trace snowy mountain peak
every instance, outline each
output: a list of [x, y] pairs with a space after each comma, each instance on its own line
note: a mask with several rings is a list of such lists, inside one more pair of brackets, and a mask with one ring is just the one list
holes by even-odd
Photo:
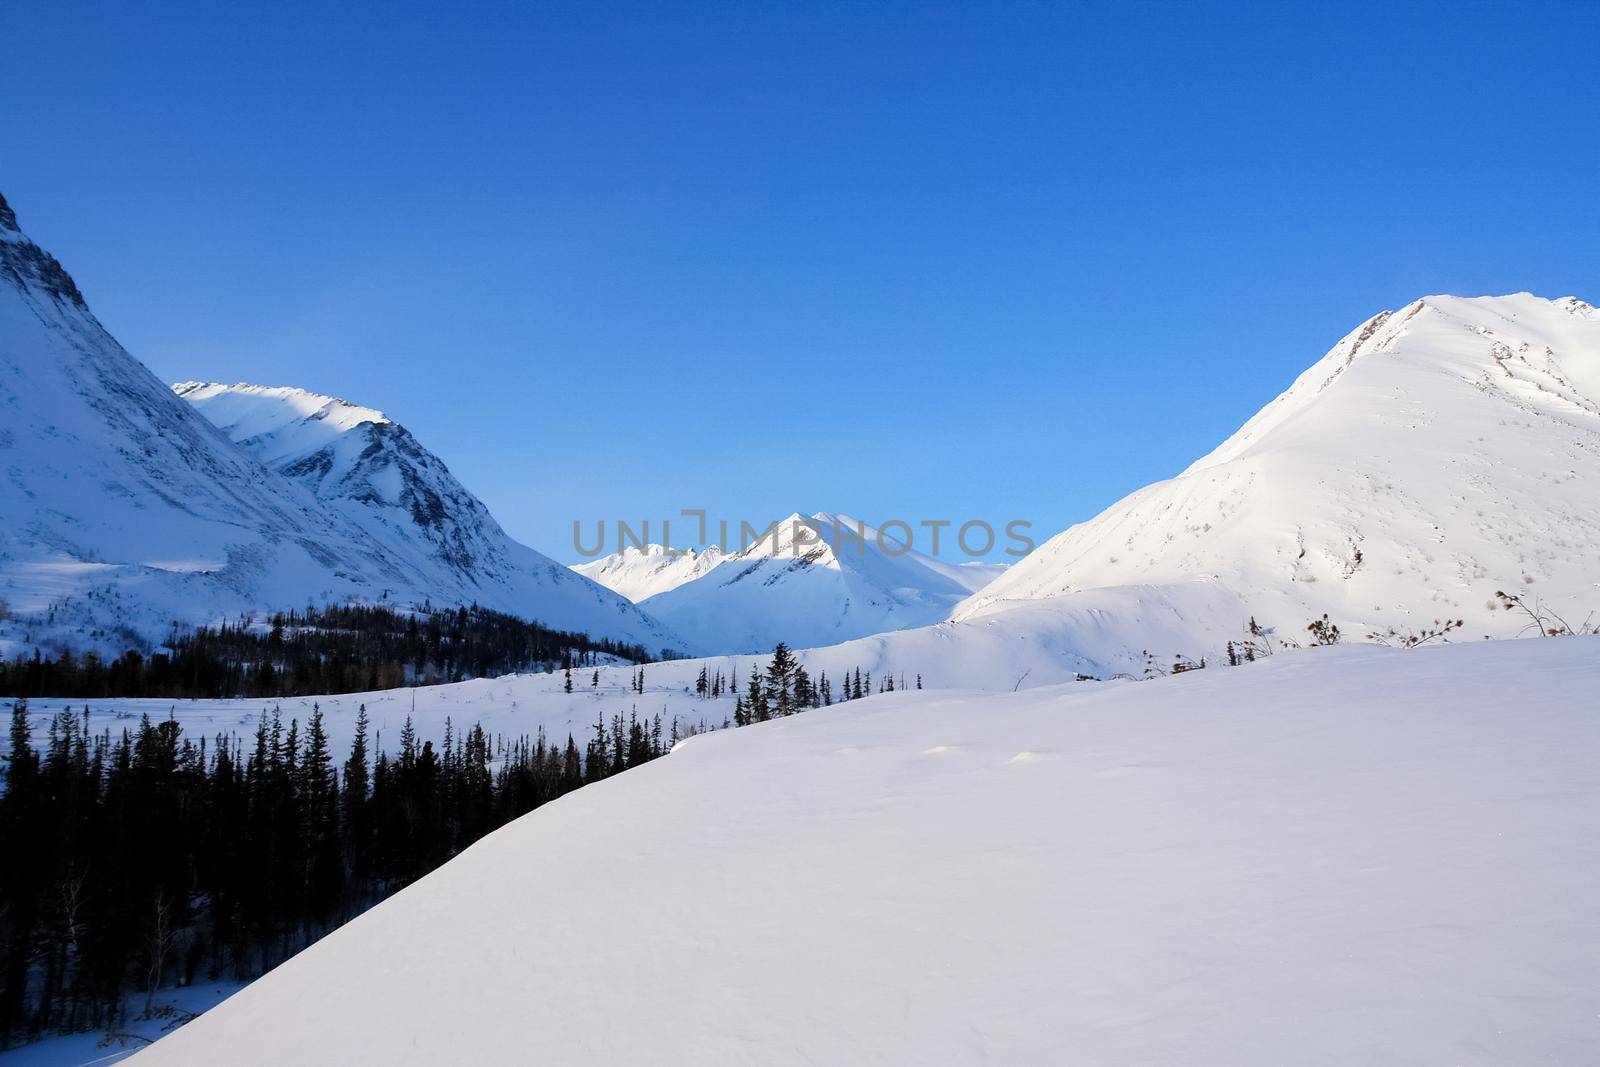
[[365, 425], [384, 425], [392, 422], [379, 410], [350, 403], [340, 398], [293, 387], [274, 387], [243, 383], [228, 385], [212, 382], [190, 381], [174, 384], [173, 391], [204, 414], [208, 420], [269, 464], [321, 448], [351, 430]]
[[1595, 410], [1600, 398], [1600, 371], [1594, 349], [1593, 308], [1572, 296], [1556, 301], [1521, 293], [1506, 296], [1466, 298], [1445, 295], [1424, 297], [1396, 311], [1381, 312], [1351, 332], [1217, 449], [1190, 465], [1185, 475], [1237, 459], [1309, 410], [1320, 407], [1323, 394], [1336, 389], [1342, 397], [1359, 392], [1376, 407], [1391, 406], [1394, 400], [1380, 379], [1409, 372], [1374, 365], [1347, 379], [1347, 372], [1375, 357], [1398, 360], [1427, 373], [1430, 390], [1410, 400], [1426, 409], [1441, 389], [1465, 378], [1497, 389], [1506, 377], [1552, 396], [1561, 395], [1580, 408]]
[[20, 229], [15, 212], [0, 195], [0, 277], [8, 280], [19, 289], [43, 293], [53, 299], [70, 304], [86, 312], [87, 306], [74, 281], [54, 256], [34, 244]]
[[[281, 425], [298, 419], [331, 421], [345, 428], [367, 422], [384, 423], [392, 421], [380, 410], [351, 403], [342, 398], [295, 387], [274, 387], [241, 382], [230, 385], [215, 382], [189, 381], [173, 385], [174, 392], [195, 404], [221, 397], [241, 397], [266, 398], [275, 402], [283, 413], [276, 421]], [[276, 410], [270, 405], [255, 403], [241, 406], [241, 412], [265, 416]]]
[[793, 513], [746, 539], [751, 542], [700, 577], [651, 597], [643, 605], [668, 625], [700, 639], [703, 648], [715, 652], [752, 652], [771, 648], [779, 640], [796, 647], [810, 647], [941, 621], [954, 605], [992, 580], [1003, 568], [992, 565], [973, 567], [950, 564], [915, 551], [895, 537], [849, 516], [833, 512]]
[[21, 233], [8, 206], [0, 242], [0, 314], [0, 408], [6, 416], [0, 446], [8, 450], [9, 476], [0, 482], [0, 580], [11, 616], [0, 615], [0, 650], [12, 642], [121, 651], [167, 634], [176, 623], [209, 622], [230, 614], [354, 596], [376, 599], [404, 587], [402, 568], [363, 532], [318, 506], [312, 497], [280, 480], [234, 446], [123, 349], [94, 318], [62, 265]]
[[812, 515], [794, 512], [760, 532], [731, 559], [738, 561], [747, 561], [771, 558], [792, 560], [798, 566], [823, 566], [838, 569], [835, 546], [849, 550], [846, 539], [854, 536], [855, 526], [851, 525], [847, 530], [840, 529], [827, 513]]
[[651, 648], [684, 648], [683, 642], [621, 598], [509, 537], [475, 496], [405, 428], [375, 409], [304, 389], [190, 381], [173, 386], [173, 391], [251, 455], [289, 480], [299, 484], [382, 543], [441, 600], [456, 597], [559, 626], [627, 637]]
[[711, 545], [699, 550], [671, 548], [658, 544], [647, 544], [643, 549], [627, 545], [621, 551], [586, 563], [573, 565], [573, 570], [636, 603], [694, 580], [719, 566], [727, 557], [717, 545]]
[[[1548, 300], [1522, 293], [1496, 297], [1431, 296], [1373, 317], [1351, 332], [1228, 439], [1177, 476], [1139, 490], [1095, 517], [1056, 536], [953, 614], [957, 622], [994, 617], [1024, 602], [1044, 602], [1067, 614], [1091, 591], [1160, 589], [1189, 604], [1208, 603], [1186, 620], [1194, 655], [1216, 650], [1252, 614], [1266, 624], [1299, 628], [1325, 613], [1353, 634], [1420, 630], [1443, 618], [1464, 620], [1469, 636], [1514, 635], [1525, 622], [1498, 608], [1496, 592], [1513, 591], [1578, 615], [1597, 607], [1594, 560], [1600, 557], [1600, 319], [1581, 299]], [[1127, 595], [1129, 616], [1144, 610]]]
[[0, 217], [0, 444], [7, 457], [0, 497], [0, 654], [73, 647], [118, 655], [132, 647], [148, 650], [178, 627], [246, 614], [348, 599], [397, 603], [480, 604], [560, 627], [640, 643], [651, 650], [683, 646], [674, 635], [626, 601], [507, 537], [482, 506], [407, 432], [372, 409], [297, 390], [187, 382], [178, 395], [122, 348], [89, 312], [75, 284], [58, 262], [21, 233], [8, 203]]
[[1593, 318], [1597, 316], [1596, 307], [1576, 297], [1570, 296], [1564, 298], [1560, 298], [1554, 301], [1555, 305], [1578, 317], [1587, 318]]

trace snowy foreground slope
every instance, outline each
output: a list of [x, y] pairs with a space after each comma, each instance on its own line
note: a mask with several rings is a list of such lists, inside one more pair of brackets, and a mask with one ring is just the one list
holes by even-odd
[[[642, 643], [654, 650], [675, 639], [627, 601], [505, 538], [470, 494], [444, 500], [440, 529], [475, 526], [479, 539], [433, 538], [420, 517], [410, 530], [375, 520], [377, 506], [364, 510], [309, 480], [284, 478], [229, 440], [139, 363], [102, 327], [62, 265], [23, 234], [10, 207], [0, 198], [0, 518], [0, 654], [69, 647], [115, 655], [164, 640], [174, 624], [210, 623], [254, 612], [346, 599], [491, 603], [549, 624]], [[387, 422], [388, 452], [436, 475], [430, 485], [441, 487], [449, 472]], [[386, 487], [406, 469], [398, 461], [366, 484]], [[343, 438], [346, 449], [367, 432], [353, 419]], [[397, 481], [391, 501], [416, 507]], [[359, 465], [329, 437], [329, 453]], [[441, 547], [462, 550], [442, 561]]]
[[1421, 630], [1439, 619], [1462, 619], [1468, 635], [1514, 636], [1529, 620], [1495, 607], [1498, 589], [1545, 602], [1577, 624], [1600, 605], [1600, 311], [1574, 298], [1551, 300], [1522, 294], [1487, 298], [1427, 297], [1359, 326], [1228, 440], [1176, 477], [1141, 489], [1089, 521], [1059, 534], [953, 612], [956, 622], [1002, 615], [1019, 602], [1046, 602], [1067, 613], [1082, 590], [1204, 582], [1233, 603], [1227, 619], [1196, 616], [1189, 654], [1215, 653], [1219, 631], [1233, 638], [1248, 615], [1291, 632], [1325, 612], [1350, 635]]
[[808, 516], [796, 513], [775, 523], [769, 536], [751, 539], [705, 574], [648, 598], [641, 606], [678, 632], [691, 636], [705, 652], [734, 653], [770, 650], [779, 640], [793, 647], [825, 646], [882, 632], [929, 625], [944, 620], [954, 606], [989, 583], [1005, 567], [991, 564], [958, 566], [924, 554], [851, 516], [821, 512]]
[[1081, 683], [1006, 695], [901, 693], [690, 740], [668, 758], [574, 793], [505, 828], [141, 1054], [148, 1063], [535, 1062], [769, 1063], [938, 1062], [1220, 1063], [1579, 1063], [1593, 1059], [1600, 919], [1600, 639], [1572, 638], [1396, 650], [1340, 646], [1142, 683]]
[[307, 488], [328, 508], [338, 511], [402, 561], [412, 586], [426, 591], [435, 602], [478, 604], [561, 627], [637, 641], [654, 653], [664, 648], [687, 650], [684, 640], [631, 604], [507, 535], [481, 501], [406, 429], [377, 410], [297, 388], [190, 381], [174, 385], [172, 390], [256, 459], [286, 479]]

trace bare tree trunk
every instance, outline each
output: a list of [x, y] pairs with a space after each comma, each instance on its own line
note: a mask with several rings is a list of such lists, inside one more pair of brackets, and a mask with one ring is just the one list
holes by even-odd
[[149, 941], [150, 963], [147, 978], [147, 994], [143, 1013], [147, 1018], [152, 1013], [155, 994], [159, 987], [165, 959], [171, 945], [173, 936], [171, 928], [173, 901], [164, 890], [158, 890], [154, 899]]

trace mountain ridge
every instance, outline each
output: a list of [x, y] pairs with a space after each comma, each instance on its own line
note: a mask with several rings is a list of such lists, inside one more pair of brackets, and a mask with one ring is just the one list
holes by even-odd
[[608, 626], [653, 650], [683, 651], [684, 640], [622, 598], [510, 537], [477, 498], [406, 428], [376, 409], [300, 388], [190, 381], [174, 385], [172, 390], [259, 461], [357, 523], [425, 581], [436, 597], [456, 597], [572, 630]]
[[703, 548], [671, 548], [660, 544], [650, 543], [640, 547], [628, 545], [618, 551], [584, 563], [570, 565], [572, 569], [636, 603], [694, 580], [720, 565], [727, 557], [717, 545], [710, 545]]
[[[111, 655], [154, 649], [176, 627], [230, 621], [252, 613], [351, 599], [399, 604], [480, 600], [470, 583], [418, 580], [427, 553], [406, 549], [353, 508], [328, 505], [304, 482], [282, 476], [239, 447], [125, 350], [101, 325], [64, 267], [23, 233], [10, 204], [0, 199], [0, 509], [9, 519], [0, 533], [0, 654], [71, 649]], [[536, 580], [583, 596], [515, 612], [551, 625], [638, 643], [655, 650], [676, 636], [609, 592], [548, 561]]]

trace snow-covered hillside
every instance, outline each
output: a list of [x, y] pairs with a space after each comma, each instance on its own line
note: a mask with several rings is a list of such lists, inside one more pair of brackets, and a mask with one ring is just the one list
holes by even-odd
[[1393, 650], [1370, 647], [1312, 650], [1145, 683], [1082, 683], [1004, 695], [898, 693], [689, 741], [667, 758], [576, 792], [513, 823], [141, 1054], [151, 1064], [384, 1062], [921, 1063], [1583, 1063], [1594, 1050], [1600, 849], [1600, 639], [1570, 638]]
[[649, 543], [642, 548], [627, 546], [620, 551], [585, 563], [572, 565], [573, 570], [637, 603], [701, 577], [722, 563], [726, 557], [718, 546], [713, 545], [697, 550], [692, 548], [678, 549]]
[[827, 645], [881, 632], [928, 625], [945, 618], [953, 606], [994, 579], [1005, 568], [998, 565], [957, 566], [917, 552], [894, 537], [853, 518], [824, 512], [809, 516], [796, 513], [773, 525], [770, 533], [729, 556], [705, 575], [647, 599], [645, 608], [675, 630], [692, 638], [707, 652], [722, 653], [770, 650], [777, 641], [800, 647]]
[[424, 590], [435, 603], [473, 602], [556, 626], [637, 641], [653, 652], [667, 647], [686, 651], [683, 640], [623, 599], [508, 536], [478, 499], [404, 427], [376, 410], [298, 388], [184, 381], [172, 389], [245, 450], [280, 475], [309, 489], [318, 499], [360, 527], [404, 564], [413, 588]]
[[397, 603], [477, 601], [562, 627], [643, 643], [652, 650], [679, 644], [677, 637], [621, 598], [506, 538], [478, 503], [401, 428], [361, 409], [298, 413], [296, 428], [282, 424], [263, 456], [288, 470], [293, 449], [308, 468], [327, 462], [328, 479], [307, 471], [286, 479], [237, 446], [128, 354], [102, 327], [61, 265], [23, 234], [10, 207], [0, 200], [0, 513], [0, 653], [72, 647], [114, 654], [163, 640], [175, 624], [208, 623], [246, 613], [351, 598]]
[[1208, 583], [1215, 587], [1186, 650], [1195, 655], [1218, 650], [1217, 635], [1235, 636], [1249, 615], [1303, 636], [1304, 623], [1325, 613], [1351, 636], [1424, 629], [1438, 619], [1462, 619], [1466, 637], [1515, 635], [1529, 620], [1494, 604], [1499, 589], [1553, 606], [1575, 625], [1600, 605], [1600, 312], [1577, 299], [1547, 300], [1523, 294], [1494, 298], [1429, 297], [1362, 324], [1226, 442], [1173, 479], [1148, 486], [1051, 540], [955, 611], [958, 623], [1001, 619], [1019, 602], [1041, 601], [1071, 615], [1084, 590]]
[[60, 643], [114, 650], [164, 635], [173, 620], [202, 621], [271, 603], [300, 604], [310, 597], [382, 596], [407, 585], [399, 563], [359, 529], [261, 468], [177, 398], [103, 329], [60, 264], [21, 233], [11, 209], [0, 199], [0, 453], [5, 467], [0, 492], [0, 595], [9, 611], [0, 613], [0, 637], [7, 652], [30, 643]]

